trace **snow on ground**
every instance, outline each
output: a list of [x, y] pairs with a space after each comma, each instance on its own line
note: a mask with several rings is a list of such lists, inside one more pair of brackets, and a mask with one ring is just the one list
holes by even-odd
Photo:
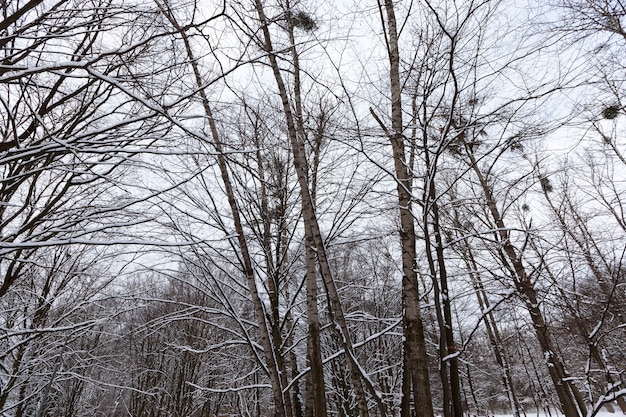
[[[596, 417], [619, 417], [626, 416], [626, 414], [621, 411], [617, 405], [612, 405], [608, 407], [603, 407], [603, 409], [594, 416]], [[546, 414], [545, 411], [528, 410], [522, 417], [563, 417], [563, 414], [555, 410], [551, 410], [550, 414]], [[502, 414], [498, 413], [480, 414], [468, 413], [469, 417], [513, 417], [512, 414]], [[435, 417], [442, 417], [440, 414]]]
[[[594, 416], [598, 417], [618, 417], [625, 416], [626, 414], [622, 413], [619, 409], [614, 410], [616, 411], [611, 411], [603, 410], [599, 412]], [[538, 413], [533, 411], [526, 411], [526, 417], [564, 417], [561, 413], [554, 411], [549, 416], [543, 412]], [[483, 416], [475, 416], [472, 414], [473, 417], [514, 417], [510, 414], [491, 414]]]

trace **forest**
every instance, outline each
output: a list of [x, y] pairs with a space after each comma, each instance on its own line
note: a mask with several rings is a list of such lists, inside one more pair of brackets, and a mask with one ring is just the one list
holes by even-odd
[[479, 417], [588, 417], [626, 414], [626, 71], [626, 0], [0, 0], [0, 403], [2, 417]]

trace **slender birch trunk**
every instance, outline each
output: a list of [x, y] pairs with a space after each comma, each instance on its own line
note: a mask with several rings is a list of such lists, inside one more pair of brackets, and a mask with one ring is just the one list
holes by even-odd
[[[311, 417], [326, 417], [327, 415], [325, 383], [321, 350], [318, 299], [316, 246], [314, 237], [311, 228], [305, 226], [305, 253], [306, 275], [307, 323], [308, 330], [307, 339], [307, 359], [311, 370], [307, 380], [307, 412], [311, 413]], [[300, 87], [301, 83], [300, 77], [299, 57], [295, 44], [295, 37], [289, 2], [287, 2], [287, 14], [289, 39], [292, 46], [291, 50], [294, 68], [294, 87], [295, 121], [296, 135], [299, 135], [303, 156], [305, 153], [302, 139], [305, 135]], [[305, 158], [304, 162], [307, 174], [311, 171], [311, 182], [307, 186], [310, 191], [312, 210], [316, 208], [317, 172], [319, 161], [319, 145], [314, 151], [314, 162], [310, 168]], [[322, 132], [317, 132], [320, 137], [316, 138], [320, 144]]]
[[[327, 417], [327, 412], [325, 383], [321, 350], [319, 313], [318, 304], [317, 263], [314, 239], [309, 228], [305, 228], [305, 243], [307, 319], [308, 332], [307, 337], [307, 359], [310, 369], [307, 379], [306, 396], [306, 407], [307, 417]], [[316, 205], [317, 163], [313, 163], [312, 170], [311, 195], [314, 207]], [[319, 161], [319, 148], [315, 154], [315, 160]]]
[[203, 107], [217, 154], [218, 164], [229, 206], [231, 211], [238, 244], [241, 253], [242, 265], [248, 288], [252, 300], [254, 313], [257, 324], [265, 358], [266, 368], [272, 389], [274, 404], [274, 416], [279, 417], [287, 417], [283, 393], [283, 388], [277, 359], [275, 355], [275, 349], [272, 343], [272, 338], [265, 315], [265, 310], [257, 286], [251, 257], [246, 240], [245, 234], [227, 165], [222, 142], [213, 115], [209, 100], [203, 88], [204, 83], [186, 31], [181, 27], [169, 11], [162, 7], [162, 11], [181, 36], [194, 75], [195, 83], [198, 88]]
[[[274, 76], [281, 99], [291, 147], [294, 158], [293, 162], [300, 188], [302, 209], [305, 232], [309, 233], [315, 245], [313, 249], [316, 255], [329, 304], [329, 313], [340, 334], [341, 342], [344, 348], [355, 394], [359, 417], [367, 417], [369, 413], [363, 384], [365, 384], [371, 396], [376, 400], [382, 415], [386, 415], [386, 409], [378, 393], [367, 376], [362, 373], [362, 369], [357, 361], [338, 292], [330, 268], [323, 239], [321, 233], [315, 211], [309, 183], [305, 149], [301, 134], [297, 128], [297, 120], [302, 114], [294, 115], [286, 86], [273, 47], [267, 19], [262, 2], [256, 0], [255, 5], [261, 26], [262, 42]], [[299, 90], [300, 86], [298, 82], [299, 72], [298, 56], [295, 45], [291, 46], [294, 69], [294, 81], [295, 95], [299, 99]]]

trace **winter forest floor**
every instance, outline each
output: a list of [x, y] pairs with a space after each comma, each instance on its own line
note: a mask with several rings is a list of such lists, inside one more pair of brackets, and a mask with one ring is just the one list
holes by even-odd
[[[614, 406], [608, 406], [610, 407], [605, 407], [599, 412], [594, 417], [619, 417], [626, 414], [620, 411], [618, 407]], [[525, 417], [563, 417], [563, 414], [555, 410], [551, 410], [549, 414], [544, 411], [529, 410], [525, 412]], [[479, 414], [469, 413], [467, 417], [513, 417], [513, 414], [503, 413], [483, 414]], [[441, 415], [437, 415], [436, 417], [441, 417]]]

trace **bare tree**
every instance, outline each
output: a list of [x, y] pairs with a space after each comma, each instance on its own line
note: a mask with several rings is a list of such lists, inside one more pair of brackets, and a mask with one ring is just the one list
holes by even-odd
[[[425, 340], [420, 307], [417, 273], [415, 224], [411, 205], [413, 175], [405, 149], [404, 128], [402, 117], [402, 88], [400, 78], [400, 61], [398, 31], [394, 7], [391, 1], [386, 1], [384, 5], [386, 19], [381, 22], [386, 29], [386, 39], [388, 52], [391, 93], [391, 130], [387, 130], [372, 109], [372, 114], [386, 131], [392, 147], [394, 165], [397, 182], [398, 204], [400, 211], [400, 233], [402, 252], [402, 298], [404, 329], [405, 333], [403, 369], [404, 375], [402, 392], [403, 396], [401, 410], [403, 417], [411, 416], [410, 404], [412, 397], [416, 414], [426, 416], [433, 416], [433, 410], [428, 371]], [[382, 20], [383, 6], [379, 4]]]
[[[3, 272], [0, 295], [5, 295], [18, 280], [31, 259], [40, 248], [75, 243], [98, 242], [92, 233], [110, 229], [112, 236], [107, 243], [119, 240], [123, 229], [148, 221], [131, 208], [151, 196], [125, 182], [121, 175], [140, 170], [140, 154], [148, 149], [156, 153], [169, 129], [162, 116], [165, 112], [160, 102], [167, 94], [165, 90], [147, 88], [155, 76], [147, 72], [146, 61], [154, 59], [153, 47], [160, 44], [158, 18], [150, 10], [103, 1], [91, 2], [78, 10], [71, 2], [34, 2], [3, 4], [3, 13], [6, 18], [2, 23], [3, 64], [0, 79], [2, 114], [2, 149], [0, 156], [2, 175], [0, 194], [2, 205], [0, 211], [3, 248], [0, 267]], [[170, 65], [154, 61], [149, 72], [163, 70]]]
[[[108, 302], [107, 291], [115, 276], [105, 266], [112, 258], [103, 251], [97, 251], [91, 246], [75, 247], [63, 246], [47, 250], [46, 257], [38, 253], [24, 271], [20, 279], [2, 299], [1, 326], [0, 379], [3, 391], [0, 397], [0, 411], [12, 415], [42, 415], [48, 410], [74, 410], [78, 414], [91, 409], [91, 405], [82, 394], [95, 385], [92, 378], [97, 379], [97, 366], [107, 367], [108, 355], [98, 356], [96, 351], [100, 343], [99, 334], [104, 325], [116, 312]], [[65, 387], [74, 390], [65, 392]]]
[[308, 165], [303, 141], [301, 97], [300, 92], [300, 69], [298, 49], [294, 42], [293, 34], [295, 27], [290, 4], [285, 2], [286, 17], [294, 79], [294, 85], [293, 104], [289, 94], [273, 43], [273, 39], [269, 26], [270, 21], [266, 15], [264, 4], [257, 0], [255, 6], [261, 27], [262, 36], [259, 41], [267, 55], [270, 67], [282, 102], [283, 112], [293, 155], [293, 162], [299, 184], [303, 218], [307, 242], [315, 244], [312, 248], [316, 255], [329, 306], [329, 313], [339, 332], [339, 336], [344, 349], [356, 398], [356, 406], [360, 416], [365, 417], [369, 414], [365, 394], [366, 389], [376, 402], [382, 415], [386, 415], [386, 409], [376, 390], [368, 376], [363, 374], [356, 356], [341, 302], [329, 263], [325, 244], [320, 228], [316, 212], [316, 208], [308, 173]]

